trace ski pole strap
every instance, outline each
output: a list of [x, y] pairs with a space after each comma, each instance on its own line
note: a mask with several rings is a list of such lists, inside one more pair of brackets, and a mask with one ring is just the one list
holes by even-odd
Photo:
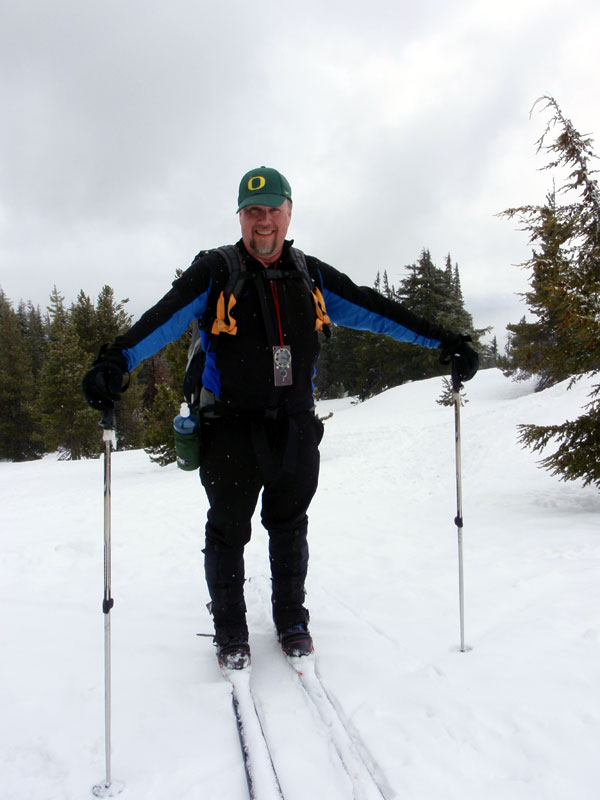
[[460, 378], [458, 368], [456, 357], [452, 355], [451, 360], [451, 379], [453, 391], [457, 394], [463, 387], [463, 385]]
[[114, 405], [109, 408], [103, 410], [102, 416], [99, 425], [104, 430], [113, 430], [115, 427], [115, 411]]

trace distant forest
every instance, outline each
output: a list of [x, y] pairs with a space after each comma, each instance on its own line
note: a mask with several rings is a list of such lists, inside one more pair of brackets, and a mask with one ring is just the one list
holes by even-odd
[[[82, 291], [70, 306], [55, 287], [45, 312], [22, 300], [15, 309], [0, 288], [0, 458], [18, 461], [39, 458], [45, 453], [58, 451], [63, 459], [76, 459], [98, 455], [103, 446], [98, 431], [98, 413], [89, 408], [81, 395], [80, 382], [104, 342], [110, 342], [133, 323], [126, 309], [127, 300], [116, 301], [113, 288], [105, 285], [95, 303]], [[329, 399], [348, 395], [364, 400], [388, 388], [408, 382], [446, 373], [449, 368], [439, 365], [439, 353], [366, 332], [331, 326], [331, 337], [322, 336], [321, 353], [315, 387], [318, 398]], [[174, 460], [172, 421], [183, 398], [182, 389], [189, 339], [186, 334], [135, 369], [128, 388], [117, 405], [118, 449], [145, 448], [152, 459], [164, 465]], [[387, 271], [377, 274], [373, 285], [377, 291], [406, 305], [410, 310], [449, 329], [471, 334], [485, 366], [496, 362], [495, 345], [482, 346], [479, 339], [486, 331], [473, 329], [473, 319], [464, 306], [458, 265], [448, 256], [443, 270], [434, 266], [429, 250], [423, 250], [417, 262], [405, 268], [406, 276], [396, 289], [389, 281]]]

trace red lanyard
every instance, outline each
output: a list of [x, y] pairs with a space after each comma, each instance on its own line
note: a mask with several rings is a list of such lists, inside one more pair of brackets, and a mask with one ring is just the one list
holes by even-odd
[[[280, 343], [282, 347], [284, 344], [283, 339], [281, 319], [280, 308], [278, 297], [277, 285], [275, 281], [271, 280], [270, 283], [271, 289], [273, 296], [277, 319], [279, 335]], [[277, 268], [277, 263], [276, 263], [274, 268]]]

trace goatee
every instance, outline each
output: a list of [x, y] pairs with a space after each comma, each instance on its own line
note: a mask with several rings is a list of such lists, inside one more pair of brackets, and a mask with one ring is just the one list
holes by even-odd
[[257, 242], [254, 237], [251, 242], [251, 245], [254, 252], [261, 256], [267, 256], [272, 255], [275, 250], [276, 245], [276, 241], [275, 239], [270, 243]]

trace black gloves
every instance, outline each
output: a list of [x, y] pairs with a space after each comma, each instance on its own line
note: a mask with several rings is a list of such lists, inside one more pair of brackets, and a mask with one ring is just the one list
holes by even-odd
[[479, 364], [479, 358], [477, 352], [466, 343], [472, 341], [471, 337], [461, 334], [454, 334], [441, 344], [441, 348], [440, 363], [445, 364], [451, 363], [452, 380], [455, 389], [460, 388], [460, 384], [473, 378], [478, 370]]
[[114, 403], [120, 399], [120, 395], [127, 388], [128, 384], [123, 385], [123, 378], [128, 372], [127, 363], [120, 349], [103, 345], [98, 356], [94, 362], [92, 367], [85, 375], [82, 382], [82, 391], [90, 406], [96, 409], [104, 411], [114, 408]]

